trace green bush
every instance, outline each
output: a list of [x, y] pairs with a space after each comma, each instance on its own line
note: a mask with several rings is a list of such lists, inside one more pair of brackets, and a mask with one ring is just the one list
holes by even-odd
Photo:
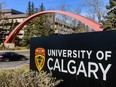
[[33, 71], [28, 72], [30, 71], [23, 71], [19, 70], [13, 71], [15, 70], [8, 70], [10, 71], [5, 72], [7, 71], [0, 72], [0, 87], [54, 87], [58, 85], [62, 80], [56, 80], [56, 78], [52, 76], [52, 73], [48, 73], [43, 71], [39, 72]]

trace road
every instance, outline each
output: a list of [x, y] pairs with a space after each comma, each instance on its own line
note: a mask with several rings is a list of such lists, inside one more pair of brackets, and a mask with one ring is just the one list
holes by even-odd
[[[16, 61], [4, 62], [0, 62], [0, 69], [12, 68], [17, 67], [24, 64], [28, 64], [29, 62], [29, 60], [25, 60], [27, 61]], [[30, 51], [28, 50], [20, 50], [16, 51], [13, 51], [23, 55], [27, 56], [26, 57], [30, 59], [30, 58], [29, 54], [30, 56]], [[0, 52], [4, 52], [2, 51], [0, 51]]]

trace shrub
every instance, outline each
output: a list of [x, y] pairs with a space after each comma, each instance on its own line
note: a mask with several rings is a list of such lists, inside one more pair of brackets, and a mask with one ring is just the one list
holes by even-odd
[[0, 74], [0, 87], [54, 87], [58, 85], [62, 80], [56, 80], [56, 78], [52, 76], [52, 73], [48, 73], [43, 71], [38, 72], [36, 71], [29, 71], [31, 72], [27, 71], [29, 72], [18, 70], [14, 71], [15, 70], [10, 70], [6, 72], [7, 71], [5, 71], [1, 73]]

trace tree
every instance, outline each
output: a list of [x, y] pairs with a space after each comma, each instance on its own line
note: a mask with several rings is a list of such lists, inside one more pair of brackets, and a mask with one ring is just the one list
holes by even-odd
[[110, 4], [106, 6], [107, 10], [109, 10], [109, 11], [105, 17], [103, 21], [103, 26], [101, 26], [105, 29], [113, 29], [111, 30], [115, 29], [116, 31], [116, 0], [110, 0], [109, 3]]
[[[62, 2], [59, 8], [59, 9], [63, 11], [67, 11], [67, 7], [65, 3], [66, 2]], [[65, 25], [66, 21], [68, 21], [68, 16], [64, 15], [60, 15], [60, 17], [64, 23]]]
[[106, 9], [103, 7], [105, 7], [104, 3], [105, 4], [103, 0], [85, 0], [87, 1], [84, 0], [83, 2], [83, 6], [85, 6], [87, 13], [87, 17], [88, 17], [94, 20], [99, 22], [100, 23], [101, 23], [101, 19], [102, 20], [105, 13], [106, 13]]
[[28, 4], [27, 13], [26, 11], [27, 17], [31, 15], [32, 15], [32, 11], [31, 2], [29, 0]]
[[[6, 38], [6, 37], [14, 28], [15, 27], [19, 24], [17, 21], [16, 19], [16, 21], [12, 20], [14, 19], [10, 20], [4, 15], [3, 9], [2, 11], [4, 3], [5, 2], [0, 2], [0, 39], [2, 42], [3, 43]], [[0, 43], [1, 43], [1, 42], [0, 41]]]
[[[49, 19], [52, 15], [48, 14], [43, 14], [45, 15], [41, 15], [29, 21], [23, 29], [24, 31], [24, 35], [23, 39], [21, 43], [23, 46], [29, 45], [29, 43], [28, 43], [30, 38], [32, 37], [43, 36], [49, 35], [49, 32], [51, 28], [50, 25], [51, 27], [51, 23]], [[43, 4], [42, 2], [41, 5], [39, 6], [40, 7], [35, 9], [34, 4], [34, 3], [29, 2], [28, 4], [27, 13], [27, 17], [37, 12], [44, 11], [45, 9], [44, 5]]]
[[[87, 32], [88, 31], [88, 27], [84, 24], [79, 21], [78, 20], [71, 17], [69, 17], [65, 15], [61, 15], [61, 17], [60, 15], [58, 19], [64, 22], [64, 24], [68, 24], [69, 25], [71, 29], [73, 29], [75, 33], [83, 32]], [[65, 3], [66, 2], [62, 2], [60, 5], [60, 10], [72, 12], [76, 14], [81, 14], [82, 9], [81, 11], [81, 9], [82, 8], [77, 5], [77, 6], [75, 9], [74, 6], [72, 10], [72, 7], [71, 9], [72, 5], [71, 6]], [[67, 9], [67, 7], [68, 7], [68, 8]], [[70, 8], [69, 9], [69, 7], [70, 7]]]
[[10, 28], [9, 32], [10, 32], [19, 24], [17, 20], [14, 21], [13, 18], [10, 23], [9, 22]]
[[75, 33], [77, 33], [88, 32], [89, 30], [88, 26], [82, 23], [83, 22], [78, 22], [77, 26], [75, 28]]
[[2, 41], [2, 44], [6, 36], [7, 32], [6, 26], [7, 27], [9, 22], [8, 18], [4, 17], [4, 12], [3, 14], [2, 9], [4, 2], [0, 2], [0, 40], [3, 40], [1, 41], [0, 42], [1, 43]]
[[[75, 33], [88, 32], [89, 30], [88, 26], [77, 20], [72, 18], [71, 20], [71, 24], [73, 27], [73, 29]], [[76, 8], [74, 12], [77, 14], [80, 14], [81, 13], [81, 9], [77, 8]]]

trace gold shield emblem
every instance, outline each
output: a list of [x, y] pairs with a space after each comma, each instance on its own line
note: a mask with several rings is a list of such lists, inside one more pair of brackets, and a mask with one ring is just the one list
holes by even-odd
[[45, 62], [45, 49], [43, 48], [36, 48], [35, 51], [35, 63], [38, 70], [41, 71], [44, 66]]

